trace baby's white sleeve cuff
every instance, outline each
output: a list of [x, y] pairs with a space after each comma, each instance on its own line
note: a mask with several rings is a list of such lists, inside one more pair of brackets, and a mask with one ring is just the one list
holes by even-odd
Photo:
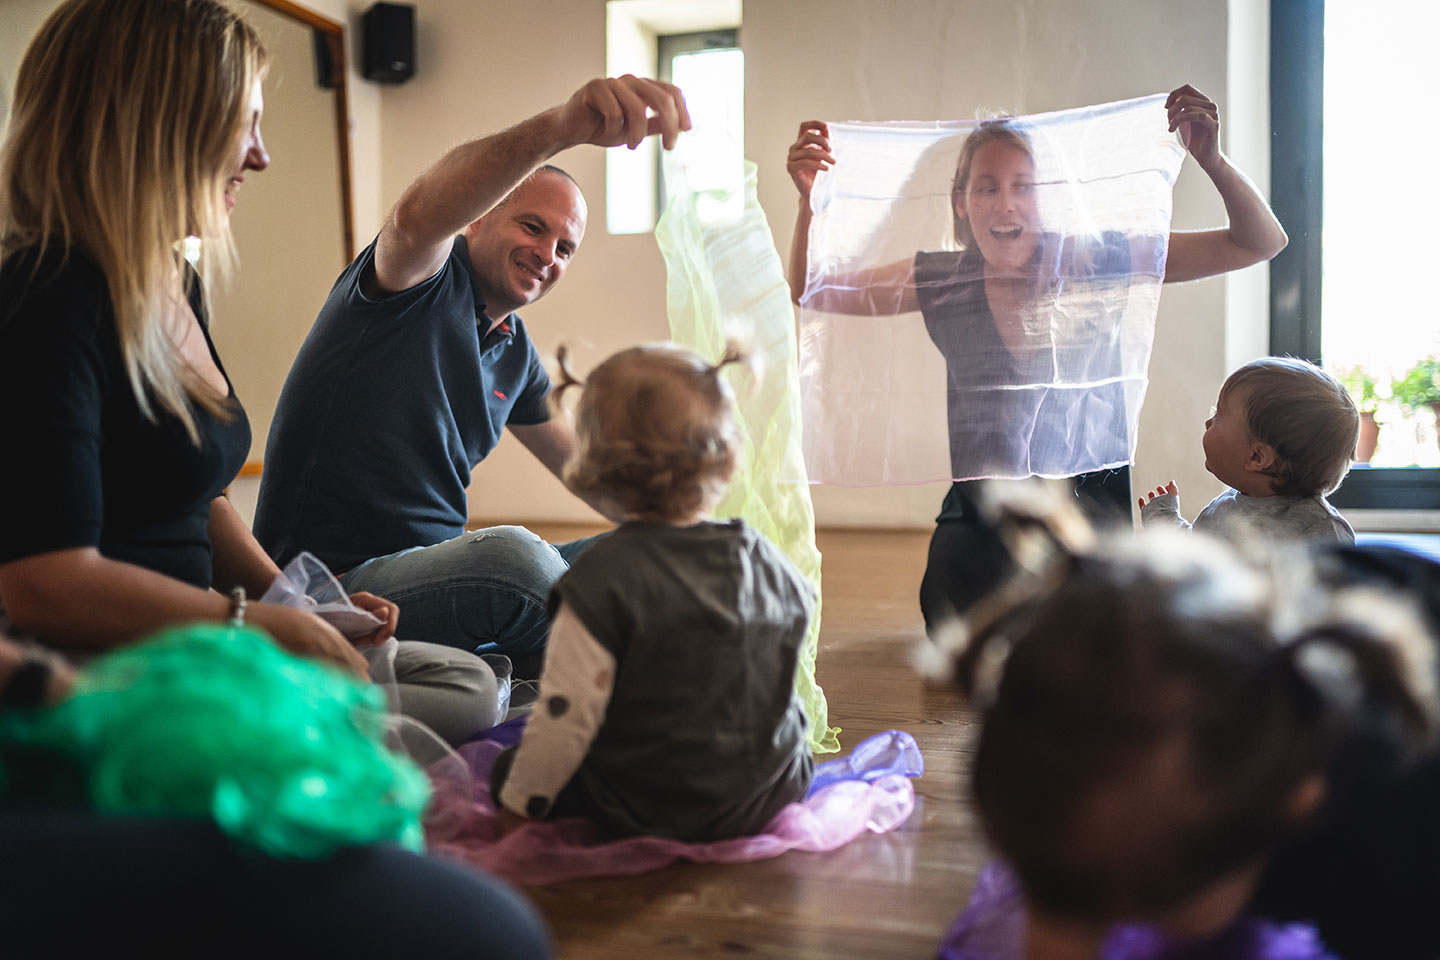
[[539, 696], [529, 718], [508, 777], [496, 801], [507, 810], [530, 819], [542, 819], [581, 764], [601, 726], [613, 690], [616, 667], [615, 657], [599, 643], [569, 608], [561, 604], [552, 623], [539, 685]]
[[1143, 527], [1169, 527], [1185, 529], [1191, 526], [1180, 515], [1178, 494], [1164, 494], [1149, 501], [1141, 509], [1140, 514]]

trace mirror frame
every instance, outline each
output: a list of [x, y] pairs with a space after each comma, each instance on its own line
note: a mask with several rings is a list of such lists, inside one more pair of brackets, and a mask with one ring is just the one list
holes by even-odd
[[342, 248], [348, 264], [355, 256], [348, 98], [348, 65], [345, 48], [345, 29], [342, 23], [330, 19], [291, 0], [250, 0], [254, 3], [300, 22], [316, 31], [317, 39], [322, 39], [328, 49], [332, 71], [340, 175]]

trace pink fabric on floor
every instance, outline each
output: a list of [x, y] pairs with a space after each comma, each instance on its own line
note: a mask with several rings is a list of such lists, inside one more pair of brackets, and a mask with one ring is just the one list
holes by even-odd
[[[789, 850], [824, 851], [841, 847], [867, 830], [880, 834], [895, 829], [908, 818], [914, 807], [914, 789], [908, 777], [918, 775], [921, 765], [919, 753], [908, 734], [891, 730], [861, 743], [851, 757], [872, 757], [870, 765], [838, 760], [817, 767], [817, 775], [839, 769], [833, 764], [848, 764], [853, 776], [830, 784], [782, 810], [760, 835], [703, 843], [689, 843], [658, 837], [609, 838], [592, 822], [575, 818], [529, 824], [500, 838], [488, 785], [489, 772], [503, 745], [486, 739], [461, 746], [459, 751], [473, 775], [472, 795], [468, 804], [451, 789], [437, 788], [437, 808], [427, 818], [429, 850], [463, 860], [519, 884], [538, 885], [591, 876], [632, 875], [656, 869], [680, 859], [698, 862], [736, 862], [771, 858]], [[454, 784], [453, 772], [445, 771], [439, 779]], [[882, 773], [867, 782], [866, 774]]]

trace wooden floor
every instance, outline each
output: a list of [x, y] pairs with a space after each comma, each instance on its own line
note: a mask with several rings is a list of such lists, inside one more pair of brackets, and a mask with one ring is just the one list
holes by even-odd
[[[911, 663], [911, 649], [924, 638], [917, 597], [928, 533], [822, 531], [824, 593], [817, 675], [828, 699], [831, 725], [841, 727], [842, 752], [872, 733], [896, 727], [913, 734], [925, 758], [926, 772], [916, 783], [918, 806], [908, 822], [890, 835], [865, 835], [848, 846], [826, 854], [791, 852], [773, 860], [739, 864], [680, 864], [640, 877], [574, 881], [526, 890], [550, 922], [561, 960], [665, 960], [669, 958], [755, 957], [782, 960], [848, 960], [852, 958], [931, 958], [947, 925], [964, 905], [985, 853], [960, 782], [971, 748], [972, 726], [952, 690], [921, 681]], [[540, 535], [562, 540], [570, 530], [535, 528]]]

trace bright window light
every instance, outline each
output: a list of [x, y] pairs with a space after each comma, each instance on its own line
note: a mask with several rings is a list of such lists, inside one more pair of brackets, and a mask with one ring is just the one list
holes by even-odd
[[[685, 150], [688, 177], [695, 188], [708, 187], [740, 185], [743, 174], [743, 59], [738, 50], [738, 32], [741, 22], [741, 0], [606, 0], [606, 74], [612, 76], [630, 74], [673, 82], [684, 88], [697, 133], [704, 141]], [[605, 223], [610, 234], [638, 234], [653, 231], [663, 201], [657, 140], [648, 137], [637, 150], [613, 149], [605, 151], [606, 175]], [[718, 149], [735, 158], [729, 180], [717, 179], [714, 170], [731, 165], [710, 154]], [[729, 89], [717, 94], [722, 74]], [[705, 61], [717, 56], [729, 66]]]
[[1427, 357], [1440, 357], [1440, 331], [1430, 286], [1434, 257], [1433, 232], [1440, 221], [1440, 179], [1430, 174], [1424, 162], [1428, 122], [1417, 114], [1411, 91], [1428, 89], [1434, 38], [1440, 30], [1440, 5], [1430, 0], [1376, 0], [1366, 3], [1325, 3], [1322, 352], [1326, 367], [1349, 378], [1353, 394], [1361, 371], [1373, 384], [1377, 399], [1375, 417], [1383, 425], [1373, 467], [1440, 466], [1435, 417], [1430, 411], [1405, 408], [1392, 394], [1392, 385]]
[[697, 205], [700, 218], [709, 221], [738, 219], [743, 208], [744, 76], [744, 59], [742, 50], [732, 48], [695, 51], [675, 56], [672, 62], [672, 82], [684, 92], [692, 124], [683, 158], [688, 185], [696, 192], [720, 191], [699, 197]]

